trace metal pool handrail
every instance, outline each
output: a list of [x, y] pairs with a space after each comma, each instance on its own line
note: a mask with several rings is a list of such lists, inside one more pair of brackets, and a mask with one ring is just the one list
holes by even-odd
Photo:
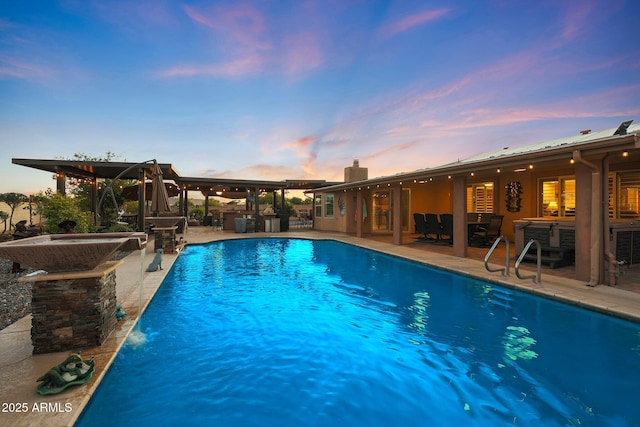
[[[516, 276], [520, 279], [533, 279], [533, 283], [537, 284], [541, 283], [541, 247], [540, 242], [534, 239], [531, 239], [524, 248], [517, 260], [515, 264], [515, 268]], [[524, 258], [532, 244], [536, 243], [537, 253], [536, 257], [537, 261], [537, 271], [536, 275], [526, 276], [522, 277], [519, 272], [519, 268], [520, 264]]]
[[[501, 235], [494, 242], [490, 249], [487, 253], [484, 259], [484, 264], [487, 271], [491, 272], [495, 272], [500, 271], [503, 276], [510, 276], [510, 242], [505, 236]], [[506, 253], [505, 268], [491, 269], [488, 264], [489, 259], [497, 246], [501, 240], [504, 240], [506, 244]]]

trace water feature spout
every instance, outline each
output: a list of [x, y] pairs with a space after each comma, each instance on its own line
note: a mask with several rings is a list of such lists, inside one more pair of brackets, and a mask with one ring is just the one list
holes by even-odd
[[116, 268], [124, 262], [111, 260], [115, 254], [122, 251], [145, 250], [148, 236], [142, 232], [125, 233], [58, 234], [37, 236], [0, 244], [0, 257], [33, 267], [39, 270], [18, 280], [32, 281], [32, 341], [34, 354], [73, 350], [102, 344], [114, 330], [117, 317], [116, 292]]
[[145, 233], [138, 232], [110, 233], [61, 234], [43, 235], [17, 240], [0, 243], [0, 257], [51, 273], [92, 270], [111, 258], [119, 251], [126, 251], [139, 250], [146, 245], [147, 237]]

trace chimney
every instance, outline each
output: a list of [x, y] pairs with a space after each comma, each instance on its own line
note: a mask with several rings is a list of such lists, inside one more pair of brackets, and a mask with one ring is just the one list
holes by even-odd
[[350, 182], [359, 181], [368, 179], [368, 168], [362, 168], [359, 166], [359, 162], [357, 159], [353, 161], [353, 165], [344, 169], [344, 182]]

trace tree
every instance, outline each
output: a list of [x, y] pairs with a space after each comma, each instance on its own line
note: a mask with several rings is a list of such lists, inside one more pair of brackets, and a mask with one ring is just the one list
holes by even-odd
[[[137, 185], [137, 180], [118, 180], [111, 185], [116, 204], [108, 194], [103, 200], [100, 214], [104, 222], [112, 221], [116, 219], [121, 206], [126, 202], [122, 195], [121, 189], [133, 185]], [[70, 179], [67, 186], [69, 193], [75, 197], [78, 201], [79, 206], [86, 211], [91, 211], [91, 184], [90, 180], [80, 179]], [[103, 156], [94, 156], [83, 153], [75, 153], [70, 160], [78, 161], [97, 162], [110, 162], [122, 157], [108, 150]], [[113, 181], [106, 178], [99, 186], [97, 194], [98, 199], [102, 198], [102, 194], [105, 190]]]
[[0, 201], [3, 202], [9, 206], [11, 210], [9, 218], [9, 223], [11, 227], [13, 224], [12, 220], [16, 208], [23, 204], [28, 202], [29, 200], [28, 196], [20, 193], [9, 192], [11, 193], [6, 193], [0, 194]]
[[76, 226], [74, 230], [79, 233], [85, 233], [89, 231], [89, 225], [91, 221], [91, 213], [82, 209], [77, 199], [68, 197], [57, 193], [53, 193], [50, 189], [42, 196], [42, 202], [37, 212], [47, 220], [43, 227], [44, 232], [52, 234], [59, 233], [58, 224], [63, 221], [68, 220], [72, 220], [76, 222]]
[[41, 193], [30, 196], [28, 206], [22, 209], [29, 209], [30, 219], [30, 224], [33, 225], [33, 216], [39, 214], [39, 215], [38, 223], [42, 223], [42, 214], [39, 213], [39, 211], [45, 198], [45, 196]]
[[9, 219], [9, 215], [7, 212], [1, 211], [0, 212], [0, 219], [3, 223], [4, 225], [4, 229], [2, 233], [2, 234], [6, 233], [7, 229], [7, 220]]
[[204, 216], [204, 210], [198, 207], [191, 209], [191, 211], [189, 213], [189, 217], [196, 220], [201, 221]]
[[261, 195], [260, 195], [258, 199], [260, 204], [267, 204], [272, 205], [273, 203], [273, 194], [270, 192], [268, 192]]
[[297, 197], [293, 197], [289, 199], [293, 205], [304, 205], [311, 204], [312, 200], [309, 198], [301, 199], [303, 198]]

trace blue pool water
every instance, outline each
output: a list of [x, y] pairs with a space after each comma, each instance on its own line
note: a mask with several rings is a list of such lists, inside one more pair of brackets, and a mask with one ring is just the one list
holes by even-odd
[[140, 321], [148, 340], [140, 347], [125, 345], [77, 423], [81, 426], [177, 425], [248, 426], [475, 426], [632, 426], [640, 423], [637, 393], [640, 382], [640, 325], [502, 288], [414, 263], [335, 242], [286, 239], [242, 239], [185, 247]]

